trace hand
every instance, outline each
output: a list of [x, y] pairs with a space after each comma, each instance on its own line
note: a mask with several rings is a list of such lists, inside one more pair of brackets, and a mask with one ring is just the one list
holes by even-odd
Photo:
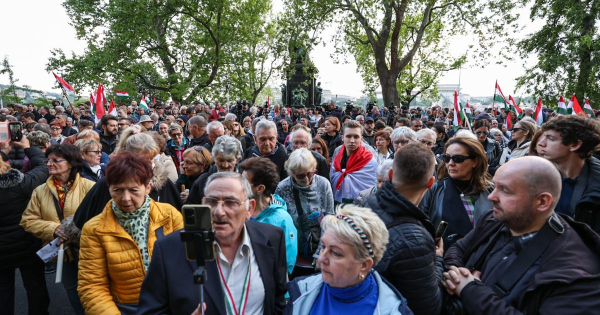
[[460, 297], [461, 292], [466, 285], [476, 279], [478, 280], [481, 275], [480, 271], [474, 271], [473, 275], [468, 269], [462, 267], [458, 268], [455, 266], [451, 266], [449, 270], [443, 273], [446, 280], [442, 282], [443, 285], [446, 289], [450, 295], [455, 294]]
[[439, 256], [443, 257], [444, 255], [444, 247], [443, 238], [441, 237], [436, 240], [436, 244], [435, 251], [437, 256]]
[[189, 195], [189, 191], [187, 190], [184, 191], [180, 193], [180, 197], [183, 203], [185, 203]]
[[20, 141], [16, 142], [17, 141], [11, 141], [10, 144], [11, 146], [14, 145], [20, 148], [25, 149], [30, 148], [30, 143], [26, 136], [24, 135], [23, 135]]
[[[202, 315], [204, 312], [200, 310], [200, 305], [198, 305], [197, 309], [191, 314], [194, 315]], [[204, 308], [203, 306], [204, 311], [206, 311], [206, 303], [203, 304]]]
[[67, 236], [62, 229], [62, 225], [60, 225], [55, 229], [54, 234], [54, 236], [59, 239], [58, 245], [60, 245], [68, 242], [68, 238]]

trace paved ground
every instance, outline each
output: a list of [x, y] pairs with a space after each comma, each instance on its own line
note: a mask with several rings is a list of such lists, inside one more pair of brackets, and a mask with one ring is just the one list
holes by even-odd
[[[53, 315], [69, 315], [74, 314], [67, 297], [66, 292], [61, 284], [55, 284], [55, 273], [50, 274], [46, 274], [46, 280], [51, 302], [50, 301], [49, 313]], [[15, 315], [27, 315], [27, 296], [21, 280], [20, 273], [17, 268], [16, 274], [15, 293]]]

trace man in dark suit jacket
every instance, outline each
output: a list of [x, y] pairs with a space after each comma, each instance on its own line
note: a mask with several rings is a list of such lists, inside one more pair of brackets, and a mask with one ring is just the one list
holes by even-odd
[[[247, 220], [254, 211], [255, 201], [246, 197], [251, 195], [250, 185], [240, 174], [231, 172], [215, 173], [208, 181], [204, 203], [212, 206], [216, 241], [222, 251], [216, 250], [215, 255], [222, 266], [229, 260], [232, 267], [237, 256], [227, 257], [232, 250], [234, 254], [243, 246], [242, 239], [249, 237], [252, 250], [250, 257], [254, 257], [261, 277], [255, 276], [253, 268], [249, 288], [254, 286], [254, 281], [261, 281], [265, 291], [249, 290], [248, 300], [264, 295], [262, 302], [262, 314], [281, 314], [285, 306], [286, 260], [283, 232], [279, 227]], [[180, 239], [179, 233], [173, 233], [165, 237], [158, 239], [154, 247], [153, 257], [141, 290], [137, 314], [190, 314], [198, 308], [200, 300], [199, 295], [199, 287], [193, 283], [193, 274], [197, 267], [195, 262], [187, 261], [184, 244]], [[216, 260], [206, 262], [206, 281], [204, 285], [204, 300], [206, 307], [204, 314], [227, 314], [225, 297], [219, 269]], [[226, 209], [225, 200], [231, 204], [233, 198], [240, 204], [238, 209]], [[250, 309], [251, 305], [249, 301], [247, 311], [254, 312]], [[234, 296], [236, 303], [239, 297]], [[225, 246], [233, 243], [233, 246]]]

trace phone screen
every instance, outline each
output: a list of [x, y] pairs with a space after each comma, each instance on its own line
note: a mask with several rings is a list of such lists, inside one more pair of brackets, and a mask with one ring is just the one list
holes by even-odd
[[[215, 257], [213, 241], [208, 238], [208, 232], [213, 232], [212, 212], [210, 206], [206, 205], [184, 205], [182, 209], [184, 220], [184, 228], [186, 232], [195, 232], [202, 233], [205, 237], [203, 247], [206, 261], [214, 260]], [[198, 256], [195, 250], [195, 245], [193, 241], [186, 241], [185, 243], [187, 260], [196, 261]]]
[[10, 135], [11, 141], [20, 141], [22, 137], [22, 127], [21, 123], [17, 122], [10, 122], [9, 125]]
[[10, 135], [9, 131], [8, 122], [0, 122], [0, 143], [4, 143], [10, 141]]

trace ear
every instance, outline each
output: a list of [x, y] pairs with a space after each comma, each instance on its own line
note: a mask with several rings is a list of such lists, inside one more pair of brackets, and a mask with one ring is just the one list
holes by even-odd
[[248, 203], [248, 207], [246, 210], [246, 218], [247, 220], [251, 218], [252, 217], [255, 210], [256, 205], [256, 201], [253, 199], [249, 199]]
[[147, 195], [149, 194], [151, 190], [153, 185], [153, 184], [151, 180], [145, 188], [146, 194]]
[[427, 184], [427, 189], [429, 190], [435, 182], [435, 178], [433, 175], [429, 180]]
[[361, 274], [366, 276], [371, 270], [374, 264], [373, 259], [374, 258], [368, 257], [365, 261], [361, 263], [361, 270], [360, 272]]
[[578, 141], [574, 144], [569, 145], [570, 149], [571, 152], [575, 152], [576, 151], [580, 148], [581, 148], [582, 144], [582, 140], [576, 140]]
[[388, 173], [389, 179], [391, 182], [393, 178], [393, 169], [390, 169]]
[[534, 207], [535, 211], [541, 212], [552, 211], [552, 203], [554, 198], [553, 197], [549, 192], [544, 192], [535, 197], [534, 202]]

